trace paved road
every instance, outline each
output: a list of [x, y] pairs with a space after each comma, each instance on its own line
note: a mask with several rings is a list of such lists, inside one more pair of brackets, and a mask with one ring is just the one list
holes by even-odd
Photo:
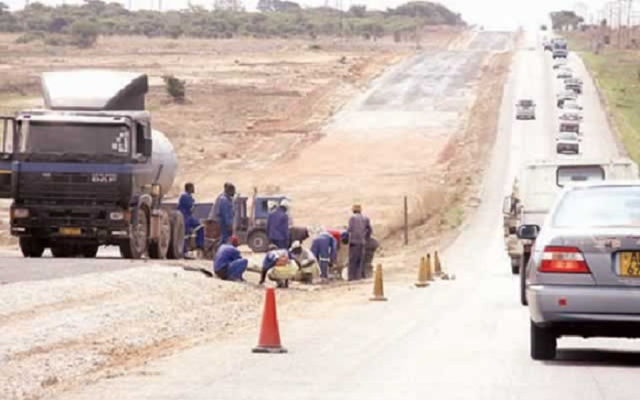
[[[540, 51], [522, 51], [517, 53], [505, 92], [496, 147], [486, 178], [482, 205], [456, 241], [444, 254], [445, 265], [459, 276], [456, 281], [439, 282], [422, 291], [409, 286], [388, 288], [389, 303], [366, 303], [345, 310], [332, 319], [310, 319], [287, 321], [280, 326], [284, 342], [291, 352], [286, 355], [253, 355], [249, 351], [256, 337], [241, 337], [222, 346], [202, 346], [150, 364], [135, 374], [102, 382], [62, 397], [72, 399], [300, 399], [491, 399], [638, 399], [637, 368], [640, 364], [640, 348], [635, 341], [612, 339], [587, 340], [568, 338], [560, 339], [558, 361], [534, 362], [529, 357], [528, 310], [518, 304], [518, 280], [511, 274], [503, 243], [501, 223], [501, 200], [520, 164], [532, 158], [554, 157], [552, 144], [556, 133], [553, 85], [548, 57]], [[585, 155], [590, 156], [608, 156], [615, 153], [615, 145], [591, 86], [587, 82], [584, 102], [586, 114], [594, 113], [585, 122]], [[513, 105], [518, 97], [533, 97], [540, 106], [538, 121], [514, 121]]]

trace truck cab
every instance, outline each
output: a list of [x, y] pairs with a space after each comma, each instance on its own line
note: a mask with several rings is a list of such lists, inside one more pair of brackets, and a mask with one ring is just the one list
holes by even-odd
[[[28, 257], [40, 257], [47, 246], [56, 257], [95, 256], [100, 245], [117, 245], [125, 258], [180, 256], [182, 244], [171, 246], [172, 239], [179, 239], [174, 217], [161, 208], [162, 197], [171, 185], [175, 175], [176, 157], [170, 142], [160, 133], [151, 129], [150, 115], [144, 108], [144, 95], [147, 90], [147, 75], [112, 72], [81, 71], [46, 74], [42, 77], [46, 109], [20, 111], [12, 121], [14, 130], [11, 154], [11, 233], [18, 237], [23, 254]], [[81, 82], [86, 79], [107, 82], [105, 87], [85, 87]]]
[[552, 55], [553, 59], [560, 58], [562, 58], [566, 59], [568, 55], [568, 49], [567, 42], [563, 39], [554, 39], [553, 44]]

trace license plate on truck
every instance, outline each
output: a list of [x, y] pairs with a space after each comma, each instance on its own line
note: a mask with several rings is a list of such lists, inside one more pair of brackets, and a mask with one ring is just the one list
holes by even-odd
[[82, 232], [81, 228], [69, 227], [61, 227], [60, 229], [59, 227], [59, 232], [61, 235], [70, 236], [78, 236], [82, 234]]
[[619, 258], [619, 262], [620, 266], [619, 271], [619, 275], [625, 277], [635, 277], [640, 278], [640, 252], [621, 252]]

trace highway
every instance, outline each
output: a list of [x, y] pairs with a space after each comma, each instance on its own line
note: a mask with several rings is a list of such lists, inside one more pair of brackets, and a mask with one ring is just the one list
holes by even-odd
[[[148, 364], [125, 376], [107, 380], [61, 395], [65, 399], [365, 399], [564, 399], [638, 399], [637, 368], [640, 364], [640, 348], [637, 341], [618, 339], [595, 339], [563, 338], [559, 340], [558, 360], [537, 363], [529, 357], [529, 310], [518, 303], [518, 278], [511, 273], [503, 242], [501, 205], [520, 166], [534, 159], [574, 156], [556, 156], [554, 150], [557, 121], [555, 102], [556, 80], [552, 72], [550, 56], [535, 45], [535, 37], [530, 37], [515, 55], [511, 73], [505, 88], [496, 143], [484, 183], [480, 207], [444, 254], [444, 267], [457, 275], [456, 281], [440, 281], [421, 291], [410, 284], [387, 286], [388, 303], [370, 303], [363, 299], [362, 303], [342, 310], [330, 318], [325, 316], [283, 320], [280, 333], [290, 353], [283, 355], [254, 355], [249, 350], [255, 343], [257, 332], [239, 336], [222, 344], [200, 346]], [[585, 92], [582, 98], [585, 113], [583, 152], [579, 157], [609, 157], [617, 155], [617, 147], [594, 88], [578, 58], [572, 54], [570, 63], [585, 81]], [[538, 118], [534, 121], [516, 121], [514, 104], [521, 97], [532, 97], [538, 105]]]

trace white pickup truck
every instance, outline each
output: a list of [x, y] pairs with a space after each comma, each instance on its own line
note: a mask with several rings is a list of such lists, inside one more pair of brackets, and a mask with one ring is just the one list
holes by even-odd
[[531, 241], [517, 239], [516, 232], [518, 226], [526, 224], [535, 224], [541, 226], [558, 193], [567, 185], [590, 181], [622, 179], [638, 179], [638, 167], [634, 162], [625, 158], [612, 160], [577, 160], [545, 161], [535, 162], [527, 165], [522, 169], [510, 195], [505, 198], [503, 206], [503, 222], [506, 246], [511, 262], [512, 273], [517, 274], [528, 261], [531, 247]]

